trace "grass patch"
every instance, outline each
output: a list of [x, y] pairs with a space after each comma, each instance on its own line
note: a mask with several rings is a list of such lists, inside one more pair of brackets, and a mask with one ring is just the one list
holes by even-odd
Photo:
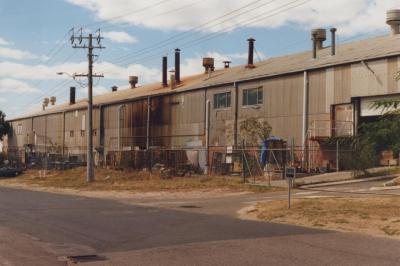
[[19, 177], [12, 179], [12, 181], [29, 185], [34, 185], [44, 187], [78, 189], [93, 191], [97, 190], [102, 191], [125, 191], [140, 192], [169, 191], [178, 192], [182, 191], [203, 190], [221, 190], [231, 192], [237, 192], [246, 191], [259, 192], [274, 191], [278, 189], [263, 187], [255, 187], [243, 183], [240, 177], [204, 176], [178, 177], [167, 179], [163, 179], [160, 175], [142, 171], [121, 171], [105, 169], [96, 169], [96, 181], [89, 183], [86, 182], [86, 168], [78, 168], [64, 171], [47, 171], [46, 175], [39, 171], [35, 170], [29, 170]]
[[350, 231], [382, 236], [388, 236], [400, 238], [400, 197], [365, 197], [361, 198], [325, 198], [303, 199], [294, 199], [291, 205], [291, 209], [287, 209], [287, 201], [275, 201], [257, 204], [256, 211], [250, 214], [262, 220], [283, 223], [314, 227], [321, 227], [343, 231]]

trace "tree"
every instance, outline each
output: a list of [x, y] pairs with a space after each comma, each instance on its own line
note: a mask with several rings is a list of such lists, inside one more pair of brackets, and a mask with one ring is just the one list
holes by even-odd
[[2, 138], [9, 133], [10, 128], [10, 124], [5, 120], [6, 116], [5, 113], [3, 113], [0, 109], [0, 141], [4, 139]]
[[272, 128], [268, 122], [264, 120], [257, 120], [257, 119], [253, 117], [243, 120], [240, 124], [240, 132], [241, 138], [245, 140], [247, 146], [255, 146], [259, 145], [261, 140], [262, 141], [268, 139], [272, 130]]

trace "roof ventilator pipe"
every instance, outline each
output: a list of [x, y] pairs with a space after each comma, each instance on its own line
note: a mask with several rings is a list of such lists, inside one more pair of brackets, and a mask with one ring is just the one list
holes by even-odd
[[76, 103], [76, 88], [74, 87], [70, 87], [70, 105], [72, 105]]
[[113, 92], [117, 92], [118, 91], [118, 87], [117, 86], [113, 86], [111, 87], [112, 91]]
[[233, 62], [229, 61], [223, 61], [224, 65], [224, 67], [225, 69], [230, 68], [230, 64]]
[[181, 50], [177, 48], [176, 50], [175, 48], [175, 78], [176, 84], [180, 84], [181, 83], [180, 74], [180, 52]]
[[55, 96], [51, 96], [50, 98], [50, 102], [52, 106], [54, 106], [56, 102], [56, 97]]
[[138, 76], [129, 76], [129, 83], [131, 87], [131, 89], [137, 88], [136, 87], [136, 86], [138, 82]]
[[391, 33], [393, 36], [396, 35], [400, 34], [400, 9], [391, 9], [393, 10], [388, 10], [386, 14], [387, 14], [386, 22], [391, 28]]
[[254, 44], [255, 40], [254, 38], [250, 38], [246, 41], [248, 41], [248, 63], [246, 67], [249, 68], [254, 68]]
[[168, 60], [167, 56], [164, 56], [162, 59], [162, 83], [163, 87], [168, 87], [168, 75], [167, 71], [168, 73], [167, 67], [168, 69]]
[[336, 55], [336, 33], [337, 29], [336, 28], [332, 28], [330, 29], [331, 35], [331, 54], [332, 56]]
[[203, 60], [203, 66], [205, 69], [205, 73], [209, 73], [209, 74], [213, 71], [215, 70], [214, 62], [214, 58], [210, 57], [204, 57]]

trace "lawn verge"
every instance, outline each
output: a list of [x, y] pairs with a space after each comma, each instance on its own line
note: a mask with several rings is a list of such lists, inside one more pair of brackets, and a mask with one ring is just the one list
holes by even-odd
[[255, 219], [264, 221], [304, 226], [309, 227], [330, 229], [347, 232], [353, 232], [377, 236], [381, 236], [400, 239], [400, 197], [364, 197], [362, 198], [324, 198], [302, 199], [296, 199], [292, 201], [291, 209], [287, 209], [287, 201], [272, 201], [258, 204], [252, 207], [241, 211], [241, 218]]

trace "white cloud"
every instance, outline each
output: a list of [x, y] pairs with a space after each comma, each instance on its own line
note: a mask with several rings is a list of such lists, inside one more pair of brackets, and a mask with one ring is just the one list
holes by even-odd
[[19, 80], [11, 79], [7, 78], [5, 79], [0, 79], [0, 92], [3, 93], [35, 93], [39, 91], [38, 89], [33, 87], [27, 83]]
[[107, 32], [103, 32], [103, 36], [108, 39], [114, 42], [119, 43], [126, 43], [130, 44], [138, 42], [136, 41], [138, 40], [134, 37], [125, 32], [121, 31], [111, 31]]
[[[387, 30], [388, 28], [385, 22], [385, 11], [392, 8], [400, 7], [398, 0], [361, 0], [311, 1], [294, 9], [285, 10], [289, 7], [297, 5], [303, 1], [292, 3], [294, 0], [282, 0], [278, 1], [258, 2], [221, 19], [217, 22], [209, 24], [201, 30], [205, 32], [228, 31], [238, 27], [255, 27], [272, 28], [294, 24], [308, 30], [312, 27], [322, 27], [335, 26], [339, 28], [339, 32], [344, 35], [350, 35]], [[65, 0], [68, 2], [93, 11], [99, 20], [106, 20], [116, 23], [127, 23], [133, 25], [163, 30], [186, 30], [238, 9], [246, 5], [242, 0], [231, 0], [228, 5], [225, 1], [215, 0], [208, 0], [198, 5], [194, 5], [189, 9], [182, 10], [175, 12], [164, 12], [182, 7], [182, 1], [174, 0], [165, 4], [157, 5], [153, 8], [147, 9], [140, 13], [132, 15], [129, 11], [141, 10], [160, 1], [158, 0], [135, 1], [119, 0]], [[258, 20], [249, 23], [251, 19]], [[162, 16], [154, 15], [164, 13]]]
[[16, 59], [16, 60], [20, 60], [35, 59], [39, 58], [38, 56], [31, 53], [27, 51], [17, 50], [19, 49], [13, 49], [5, 47], [0, 47], [0, 57]]
[[[111, 89], [109, 89], [103, 86], [95, 86], [93, 89], [93, 93], [96, 97], [96, 95], [100, 95], [105, 94], [111, 92]], [[87, 94], [88, 92], [86, 87], [82, 87], [79, 89], [79, 93], [84, 96], [87, 97]]]
[[5, 98], [0, 98], [0, 102], [4, 102], [2, 103], [6, 102], [6, 99]]
[[[64, 76], [60, 76], [55, 73], [60, 72], [64, 72], [72, 74], [75, 73], [85, 73], [87, 70], [87, 62], [73, 63], [66, 63], [57, 65], [49, 66], [41, 64], [37, 65], [30, 65], [12, 62], [0, 62], [0, 78], [8, 78], [30, 80], [47, 80], [64, 79], [70, 77]], [[161, 74], [159, 69], [146, 67], [138, 64], [133, 64], [123, 67], [107, 62], [96, 63], [93, 70], [97, 73], [104, 73], [106, 79], [127, 80], [129, 75], [138, 75], [140, 83], [148, 83], [159, 79]]]
[[3, 38], [0, 37], [0, 45], [10, 45], [13, 44]]

